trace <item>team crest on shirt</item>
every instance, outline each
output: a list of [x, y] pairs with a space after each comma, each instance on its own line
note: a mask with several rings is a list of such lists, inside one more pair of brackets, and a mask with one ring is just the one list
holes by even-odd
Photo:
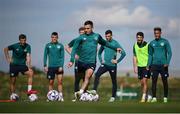
[[51, 48], [51, 46], [48, 47]]
[[164, 45], [163, 41], [162, 43], [160, 43], [161, 46], [165, 46]]
[[83, 40], [85, 41], [87, 38], [84, 37]]
[[59, 49], [62, 47], [59, 45], [56, 47]]
[[16, 50], [17, 51], [19, 51], [18, 47]]
[[25, 49], [24, 52], [27, 52], [27, 49]]

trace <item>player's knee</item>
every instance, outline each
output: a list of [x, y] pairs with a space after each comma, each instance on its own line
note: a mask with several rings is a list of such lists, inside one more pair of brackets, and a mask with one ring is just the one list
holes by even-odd
[[33, 77], [34, 72], [31, 70], [32, 71], [28, 71], [27, 75], [30, 77]]
[[51, 79], [49, 82], [49, 86], [50, 84], [52, 86], [54, 83], [53, 79], [52, 81]]
[[59, 82], [58, 80], [58, 85], [62, 85], [62, 80], [60, 80]]
[[49, 85], [52, 86], [53, 86], [53, 82], [50, 82]]

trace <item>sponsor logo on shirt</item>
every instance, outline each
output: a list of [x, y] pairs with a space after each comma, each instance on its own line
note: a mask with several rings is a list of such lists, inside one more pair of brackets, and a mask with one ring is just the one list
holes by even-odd
[[16, 50], [17, 51], [19, 51], [18, 47]]
[[165, 46], [164, 45], [163, 41], [162, 43], [160, 43], [161, 46]]
[[56, 47], [59, 49], [62, 47], [59, 45]]
[[153, 48], [155, 45], [156, 44], [152, 44]]
[[51, 46], [48, 47], [51, 48]]

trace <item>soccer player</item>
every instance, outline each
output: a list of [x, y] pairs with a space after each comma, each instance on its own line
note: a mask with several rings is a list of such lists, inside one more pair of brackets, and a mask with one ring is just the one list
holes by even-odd
[[[64, 46], [60, 43], [58, 41], [58, 34], [57, 32], [53, 32], [51, 35], [51, 42], [46, 44], [44, 51], [44, 70], [47, 74], [47, 79], [49, 79], [49, 91], [52, 90], [53, 90], [53, 88], [55, 76], [57, 76], [58, 86], [59, 97], [58, 101], [64, 102], [62, 90], [63, 86], [62, 88], [63, 73], [64, 57]], [[47, 62], [47, 58], [48, 60], [48, 65]]]
[[[124, 50], [118, 42], [112, 38], [112, 32], [111, 30], [107, 30], [105, 33], [106, 40], [112, 45], [116, 47], [118, 47], [122, 49], [121, 51], [121, 55], [117, 60], [117, 51], [114, 50], [104, 46], [101, 46], [98, 53], [98, 57], [101, 64], [101, 65], [96, 73], [95, 72], [94, 86], [92, 92], [93, 90], [95, 94], [96, 93], [99, 82], [99, 79], [101, 75], [108, 71], [111, 77], [112, 83], [112, 96], [109, 100], [109, 102], [114, 102], [115, 100], [117, 88], [117, 64], [122, 61], [122, 60], [125, 56], [126, 54]], [[102, 59], [102, 53], [104, 50], [104, 59]]]
[[134, 74], [135, 72], [138, 76], [139, 81], [140, 80], [142, 88], [142, 97], [140, 102], [146, 102], [146, 97], [148, 97], [147, 93], [148, 91], [148, 87], [147, 83], [149, 78], [150, 78], [149, 72], [146, 68], [148, 63], [148, 44], [145, 40], [144, 42], [144, 36], [143, 32], [138, 32], [136, 35], [137, 42], [134, 44], [133, 49], [133, 62]]
[[84, 23], [85, 33], [85, 34], [80, 35], [73, 46], [73, 50], [72, 50], [70, 62], [68, 63], [68, 67], [71, 67], [73, 65], [75, 57], [76, 52], [80, 46], [81, 48], [81, 53], [79, 55], [78, 65], [78, 69], [85, 72], [85, 79], [81, 87], [80, 91], [76, 92], [75, 97], [80, 96], [85, 90], [88, 86], [90, 78], [91, 78], [96, 66], [96, 61], [97, 49], [98, 43], [105, 46], [115, 50], [120, 51], [121, 49], [122, 48], [118, 48], [112, 45], [108, 42], [103, 39], [99, 34], [93, 32], [93, 22], [91, 21], [87, 21]]
[[[28, 75], [28, 86], [27, 93], [28, 95], [32, 94], [36, 94], [38, 92], [34, 90], [32, 90], [33, 74], [33, 72], [31, 64], [31, 46], [27, 43], [26, 42], [26, 35], [24, 34], [20, 34], [19, 37], [19, 42], [8, 46], [9, 47], [4, 48], [4, 53], [7, 61], [10, 65], [10, 89], [11, 95], [14, 94], [15, 94], [15, 90], [16, 78], [20, 71], [23, 75], [24, 74]], [[12, 58], [9, 54], [9, 51], [12, 51]]]
[[168, 94], [168, 78], [169, 76], [168, 69], [172, 55], [172, 53], [170, 45], [167, 39], [162, 38], [161, 35], [162, 34], [161, 29], [160, 27], [155, 27], [154, 30], [154, 34], [155, 38], [154, 40], [150, 42], [149, 47], [149, 51], [148, 68], [150, 65], [150, 69], [152, 78], [152, 96], [153, 98], [151, 102], [157, 102], [156, 94], [156, 90], [158, 75], [161, 74], [161, 76], [164, 88], [164, 97], [163, 101], [164, 103], [168, 102], [168, 98], [167, 100]]
[[[74, 69], [75, 75], [74, 88], [74, 92], [80, 91], [79, 90], [79, 84], [81, 79], [83, 79], [84, 82], [84, 72], [82, 72], [79, 70], [78, 69], [78, 62], [79, 56], [78, 56], [80, 52], [80, 48], [79, 48], [75, 56], [75, 65]], [[70, 54], [71, 54], [72, 48], [76, 40], [77, 39], [73, 39], [66, 47], [65, 45], [65, 50]], [[84, 28], [85, 27], [80, 27], [79, 30], [79, 34], [81, 35], [85, 33]], [[74, 102], [77, 100], [75, 99], [71, 100]]]

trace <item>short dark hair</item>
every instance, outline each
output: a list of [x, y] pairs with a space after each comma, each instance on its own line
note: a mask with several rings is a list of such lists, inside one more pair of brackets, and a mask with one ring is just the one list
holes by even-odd
[[85, 30], [85, 28], [84, 27], [80, 27], [79, 30], [80, 31]]
[[58, 36], [58, 33], [56, 32], [52, 32], [52, 34], [50, 35]]
[[155, 26], [154, 31], [160, 31], [161, 33], [161, 28], [160, 27], [156, 27]]
[[26, 39], [26, 35], [24, 34], [20, 34], [19, 36], [19, 40], [22, 39]]
[[105, 35], [110, 34], [112, 35], [112, 31], [111, 30], [107, 30], [105, 33]]
[[144, 39], [144, 33], [142, 32], [137, 32], [136, 36], [138, 36], [138, 35], [143, 37]]
[[85, 21], [84, 25], [91, 25], [92, 29], [93, 27], [93, 22], [89, 20]]

